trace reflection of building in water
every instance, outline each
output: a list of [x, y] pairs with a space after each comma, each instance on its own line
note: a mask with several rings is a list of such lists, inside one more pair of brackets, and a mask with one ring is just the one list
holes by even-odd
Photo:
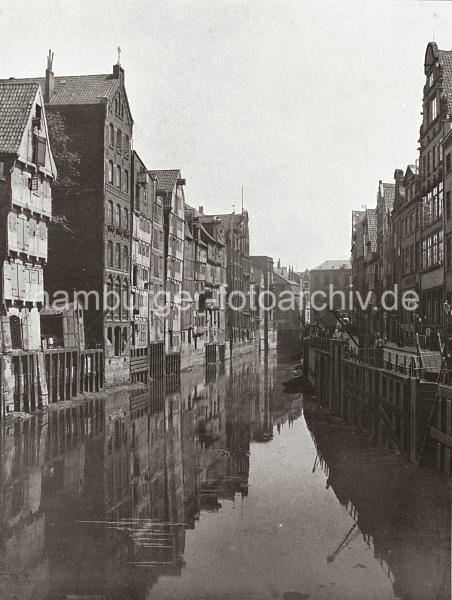
[[1, 464], [0, 563], [2, 574], [0, 581], [0, 597], [36, 600], [47, 597], [50, 590], [53, 574], [58, 570], [55, 560], [58, 556], [55, 541], [61, 537], [61, 531], [55, 532], [59, 514], [65, 511], [68, 502], [80, 499], [85, 472], [86, 448], [92, 438], [103, 431], [103, 416], [102, 401], [96, 400], [69, 408], [51, 409], [44, 415], [39, 415], [3, 428], [1, 432]]
[[413, 600], [442, 600], [450, 597], [450, 510], [447, 491], [441, 488], [441, 483], [433, 472], [414, 470], [414, 466], [402, 465], [395, 460], [383, 460], [382, 456], [367, 452], [368, 442], [358, 435], [344, 437], [344, 432], [334, 432], [315, 411], [305, 409], [305, 418], [317, 449], [317, 456], [312, 470], [322, 468], [327, 478], [326, 486], [332, 488], [340, 503], [345, 506], [356, 525], [354, 531], [344, 532], [344, 540], [338, 540], [327, 560], [331, 563], [358, 532], [373, 549], [374, 555], [388, 574], [397, 597]]
[[[0, 530], [1, 534], [0, 559], [1, 574], [0, 581], [0, 598], [12, 598], [14, 593], [21, 598], [44, 598], [48, 590], [49, 563], [45, 551], [45, 514], [42, 504], [42, 483], [45, 460], [47, 436], [47, 426], [45, 420], [40, 417], [15, 424], [3, 431], [1, 449], [2, 462], [1, 477], [1, 494], [0, 499], [1, 515]], [[13, 587], [20, 581], [19, 589]], [[15, 573], [21, 573], [20, 579]]]
[[249, 462], [251, 434], [251, 416], [252, 396], [254, 385], [254, 369], [250, 362], [245, 363], [230, 371], [229, 388], [225, 398], [226, 426], [226, 439], [227, 449], [230, 453], [230, 458], [228, 462], [228, 475], [230, 479], [229, 490], [232, 497], [238, 492], [245, 497], [248, 493]]
[[[31, 419], [5, 431], [2, 440], [1, 519], [2, 545], [0, 567], [7, 574], [12, 566], [27, 571], [27, 576], [15, 590], [16, 595], [27, 600], [63, 598], [67, 595], [107, 596], [110, 600], [143, 599], [161, 575], [180, 575], [183, 565], [186, 529], [194, 528], [202, 510], [219, 510], [223, 502], [248, 495], [250, 441], [253, 434], [257, 440], [260, 431], [271, 432], [275, 400], [271, 393], [274, 364], [267, 368], [246, 360], [229, 372], [214, 368], [206, 375], [193, 372], [183, 378], [151, 383], [150, 387], [112, 394], [105, 400], [97, 400], [65, 408], [54, 406], [47, 415]], [[9, 598], [4, 589], [0, 588], [0, 598]]]
[[273, 360], [263, 358], [260, 362], [260, 368], [253, 371], [254, 380], [252, 387], [252, 420], [252, 435], [253, 441], [260, 442], [266, 442], [271, 440], [273, 436], [273, 413], [272, 409], [273, 391]]

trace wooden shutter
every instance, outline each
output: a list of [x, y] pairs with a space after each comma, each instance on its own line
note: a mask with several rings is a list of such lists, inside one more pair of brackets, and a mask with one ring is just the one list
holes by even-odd
[[17, 263], [10, 264], [11, 288], [11, 294], [13, 298], [18, 298], [18, 280], [17, 265]]
[[11, 274], [11, 264], [7, 262], [3, 262], [3, 285], [4, 299], [12, 299], [13, 297], [12, 285]]
[[19, 298], [25, 300], [26, 296], [26, 288], [25, 273], [25, 269], [23, 265], [21, 264], [17, 264], [17, 268], [18, 288], [18, 292]]
[[8, 218], [8, 245], [9, 249], [17, 251], [17, 215], [14, 213], [9, 213]]
[[47, 145], [46, 138], [45, 138], [38, 136], [37, 141], [37, 159], [36, 164], [44, 166], [45, 165], [46, 157], [46, 149]]
[[17, 217], [17, 246], [19, 251], [20, 251], [24, 250], [24, 222], [25, 218]]

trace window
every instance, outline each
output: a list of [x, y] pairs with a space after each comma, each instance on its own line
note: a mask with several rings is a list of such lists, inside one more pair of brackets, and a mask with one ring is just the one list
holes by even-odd
[[[110, 275], [107, 279], [106, 288], [106, 302], [105, 302], [107, 310], [107, 315], [110, 319], [112, 316], [112, 310], [111, 310], [113, 298], [113, 281], [111, 276]], [[109, 335], [109, 341], [112, 342], [111, 333], [111, 328], [108, 329]]]
[[432, 123], [438, 116], [437, 103], [437, 98], [435, 97], [430, 103], [430, 119]]
[[121, 328], [117, 325], [114, 330], [114, 355], [116, 356], [120, 356], [121, 354]]
[[127, 193], [129, 192], [129, 174], [127, 170], [124, 170], [123, 177], [123, 191]]
[[118, 164], [118, 166], [116, 166], [116, 187], [120, 189], [121, 189], [121, 168]]
[[446, 172], [449, 172], [451, 169], [451, 156], [450, 152], [446, 154]]
[[124, 150], [124, 156], [127, 157], [129, 156], [130, 140], [129, 136], [127, 135], [125, 135]]
[[31, 175], [33, 176], [29, 178], [29, 186], [28, 186], [30, 191], [38, 191], [39, 187], [39, 176], [35, 175]]
[[446, 216], [447, 220], [450, 220], [452, 212], [451, 199], [451, 192], [449, 191], [447, 191], [446, 196]]
[[424, 269], [434, 266], [443, 262], [443, 232], [444, 231], [440, 230], [422, 241], [422, 265]]
[[5, 176], [5, 163], [1, 161], [0, 162], [0, 179], [3, 179]]
[[431, 72], [429, 76], [427, 81], [428, 83], [428, 87], [431, 88], [433, 86], [434, 78], [433, 72]]
[[446, 237], [446, 266], [448, 270], [452, 270], [452, 234], [449, 233]]
[[34, 157], [33, 161], [36, 165], [41, 166], [45, 166], [46, 152], [46, 139], [40, 136], [34, 136]]
[[108, 161], [108, 162], [107, 180], [109, 184], [113, 184], [113, 163], [112, 161]]
[[128, 210], [129, 209], [125, 208], [123, 210], [123, 219], [122, 228], [124, 229], [128, 229], [129, 225], [129, 219]]
[[[127, 280], [125, 279], [123, 283], [122, 298], [122, 315], [124, 320], [128, 319], [128, 309], [130, 301], [129, 298], [129, 288]], [[127, 330], [125, 330], [126, 334], [126, 340], [127, 338]]]
[[106, 223], [110, 225], [113, 224], [113, 203], [110, 199], [107, 203], [106, 222]]
[[127, 246], [124, 246], [123, 251], [123, 270], [128, 270], [129, 268], [129, 251]]
[[119, 244], [116, 244], [115, 247], [115, 268], [120, 269], [121, 267], [121, 249]]
[[115, 133], [114, 126], [115, 125], [111, 124], [109, 126], [109, 145], [112, 147], [114, 147], [114, 143]]
[[113, 267], [113, 245], [111, 241], [108, 241], [107, 244], [107, 252], [106, 250], [107, 257], [106, 255], [107, 261], [107, 266], [109, 267]]
[[118, 204], [115, 205], [114, 220], [114, 224], [116, 227], [120, 227], [121, 222], [120, 209], [120, 205]]
[[116, 140], [117, 142], [116, 146], [117, 152], [121, 153], [122, 151], [122, 132], [119, 128], [117, 131], [117, 136]]

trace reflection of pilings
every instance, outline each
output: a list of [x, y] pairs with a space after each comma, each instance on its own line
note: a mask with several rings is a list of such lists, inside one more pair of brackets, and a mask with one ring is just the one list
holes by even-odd
[[47, 451], [49, 460], [53, 460], [65, 454], [80, 444], [88, 437], [99, 434], [104, 431], [105, 423], [105, 403], [104, 399], [94, 399], [79, 403], [71, 407], [65, 408], [58, 407], [48, 411], [48, 430], [49, 442]]
[[[442, 496], [438, 489], [443, 483], [433, 475], [422, 472], [414, 472], [412, 467], [401, 466], [394, 457], [394, 463], [388, 464], [382, 453], [381, 460], [372, 452], [366, 453], [368, 441], [364, 434], [360, 434], [336, 430], [323, 420], [324, 415], [305, 409], [306, 421], [319, 456], [318, 465], [324, 463], [327, 476], [327, 486], [331, 488], [352, 519], [357, 523], [365, 540], [394, 586], [394, 592], [397, 597], [409, 597], [415, 600], [424, 600], [428, 598], [447, 598], [450, 588], [449, 566], [450, 538], [448, 495], [446, 485]], [[445, 533], [432, 536], [432, 531]], [[365, 461], [360, 453], [369, 457]], [[436, 479], [433, 487], [431, 479]]]

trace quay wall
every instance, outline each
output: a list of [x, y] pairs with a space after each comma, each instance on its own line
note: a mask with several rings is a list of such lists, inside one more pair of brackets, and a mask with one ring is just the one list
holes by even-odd
[[[368, 431], [376, 443], [386, 446], [413, 463], [422, 462], [426, 457], [426, 452], [431, 450], [437, 445], [437, 466], [446, 472], [450, 472], [452, 441], [452, 386], [439, 386], [434, 382], [425, 380], [409, 360], [401, 362], [376, 351], [365, 355], [350, 348], [346, 342], [321, 338], [312, 338], [305, 341], [303, 352], [305, 374], [311, 384], [315, 397], [321, 406], [353, 425]], [[443, 408], [438, 415], [438, 407]]]

